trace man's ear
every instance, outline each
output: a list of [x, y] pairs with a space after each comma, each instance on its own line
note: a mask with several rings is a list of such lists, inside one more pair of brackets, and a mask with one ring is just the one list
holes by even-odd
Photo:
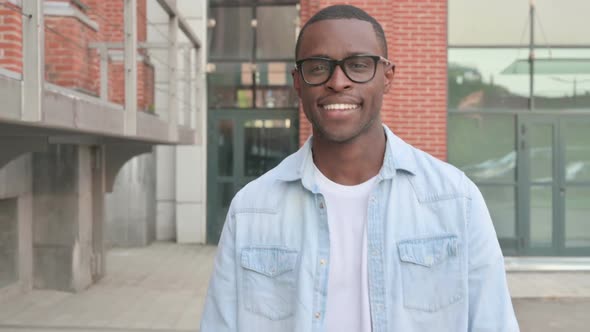
[[387, 66], [384, 74], [385, 78], [384, 85], [384, 93], [388, 93], [393, 83], [394, 76], [395, 72], [395, 65], [393, 64], [389, 64], [391, 65]]
[[293, 69], [291, 72], [291, 73], [293, 80], [293, 84], [294, 88], [297, 92], [298, 95], [301, 99], [301, 80], [300, 82], [301, 77], [298, 72], [297, 69]]

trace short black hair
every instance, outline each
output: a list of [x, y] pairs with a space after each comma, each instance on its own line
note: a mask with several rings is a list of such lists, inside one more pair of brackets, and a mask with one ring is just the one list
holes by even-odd
[[299, 35], [296, 42], [295, 53], [295, 58], [297, 59], [298, 54], [302, 37], [307, 27], [314, 23], [325, 20], [344, 19], [355, 19], [368, 22], [372, 25], [383, 52], [383, 56], [387, 58], [388, 54], [387, 47], [387, 43], [384, 31], [380, 23], [373, 17], [361, 9], [357, 7], [349, 5], [332, 5], [321, 10], [311, 17], [305, 24], [300, 31]]

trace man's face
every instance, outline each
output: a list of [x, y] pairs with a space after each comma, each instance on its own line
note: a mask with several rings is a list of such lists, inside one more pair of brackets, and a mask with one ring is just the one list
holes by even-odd
[[[392, 66], [379, 62], [377, 66], [376, 73], [373, 79], [366, 83], [354, 83], [345, 75], [340, 66], [336, 66], [330, 79], [324, 84], [317, 86], [310, 86], [302, 78], [298, 71], [293, 71], [294, 86], [298, 93], [306, 116], [313, 126], [314, 137], [337, 143], [349, 142], [372, 130], [381, 130], [380, 110], [382, 105], [383, 95], [389, 90], [393, 77]], [[369, 22], [352, 19], [321, 20], [307, 27], [301, 39], [298, 60], [313, 57], [323, 57], [338, 60], [354, 55], [362, 54], [377, 55], [384, 55], [372, 26]]]

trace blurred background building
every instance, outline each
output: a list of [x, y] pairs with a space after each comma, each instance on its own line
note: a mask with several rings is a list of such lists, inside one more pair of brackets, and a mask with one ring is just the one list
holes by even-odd
[[[50, 1], [28, 0], [2, 0], [0, 4], [0, 190], [0, 289], [47, 289], [76, 291], [84, 289], [105, 275], [105, 251], [112, 246], [130, 246], [145, 245], [156, 239], [183, 239], [188, 236], [198, 239], [199, 207], [203, 205], [203, 196], [199, 190], [204, 183], [203, 153], [205, 105], [205, 81], [206, 3], [187, 0], [74, 0]], [[176, 220], [192, 220], [184, 224]]]
[[[300, 110], [291, 75], [296, 37], [302, 24], [320, 9], [335, 2], [330, 0], [107, 0], [65, 0], [61, 1], [1, 0], [0, 5], [0, 245], [0, 288], [81, 290], [104, 275], [104, 251], [113, 246], [144, 246], [156, 240], [216, 244], [232, 197], [244, 185], [275, 166], [307, 139], [312, 129]], [[407, 142], [459, 167], [480, 187], [489, 207], [505, 256], [590, 256], [590, 115], [590, 21], [586, 19], [590, 4], [587, 0], [498, 0], [484, 3], [465, 0], [353, 0], [344, 2], [359, 6], [381, 21], [388, 39], [389, 57], [397, 65], [393, 89], [384, 99], [382, 120]]]
[[[507, 256], [590, 256], [590, 147], [590, 116], [590, 23], [584, 14], [590, 11], [590, 3], [583, 0], [560, 1], [550, 0], [503, 0], [483, 3], [466, 0], [398, 1], [360, 1], [342, 1], [361, 7], [381, 21], [388, 38], [389, 56], [397, 66], [393, 90], [385, 99], [382, 114], [384, 122], [406, 141], [462, 169], [481, 189], [490, 209], [502, 248]], [[208, 124], [209, 141], [208, 150], [208, 242], [216, 243], [232, 195], [247, 182], [269, 169], [290, 153], [310, 135], [310, 125], [298, 109], [296, 99], [290, 86], [294, 42], [298, 27], [318, 10], [335, 2], [327, 0], [310, 1], [210, 0], [209, 25]]]

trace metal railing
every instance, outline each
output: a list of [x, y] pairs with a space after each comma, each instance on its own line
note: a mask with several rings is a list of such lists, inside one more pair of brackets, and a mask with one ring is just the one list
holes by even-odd
[[[3, 8], [18, 11], [22, 17], [22, 74], [6, 68], [0, 70], [0, 75], [22, 80], [22, 105], [19, 120], [30, 122], [41, 122], [43, 118], [43, 96], [46, 82], [45, 55], [45, 35], [49, 33], [59, 35], [63, 42], [70, 43], [72, 48], [84, 48], [85, 52], [98, 55], [98, 63], [100, 82], [97, 96], [88, 95], [88, 98], [95, 98], [109, 103], [109, 70], [113, 57], [113, 53], [123, 54], [124, 99], [124, 135], [133, 136], [137, 134], [138, 110], [138, 58], [143, 57], [154, 69], [153, 90], [154, 102], [146, 107], [147, 113], [151, 113], [167, 123], [169, 141], [177, 141], [179, 137], [179, 127], [202, 132], [200, 117], [201, 113], [199, 98], [203, 88], [199, 79], [202, 75], [200, 66], [202, 46], [197, 36], [189, 24], [176, 8], [175, 1], [165, 0], [148, 0], [143, 11], [138, 10], [137, 0], [123, 0], [123, 42], [98, 41], [81, 44], [45, 22], [44, 1], [32, 0], [21, 0], [22, 8], [18, 9], [19, 2], [10, 0], [1, 3]], [[137, 18], [145, 20], [147, 27], [147, 37], [145, 41], [138, 41]], [[108, 25], [108, 20], [101, 16]]]

